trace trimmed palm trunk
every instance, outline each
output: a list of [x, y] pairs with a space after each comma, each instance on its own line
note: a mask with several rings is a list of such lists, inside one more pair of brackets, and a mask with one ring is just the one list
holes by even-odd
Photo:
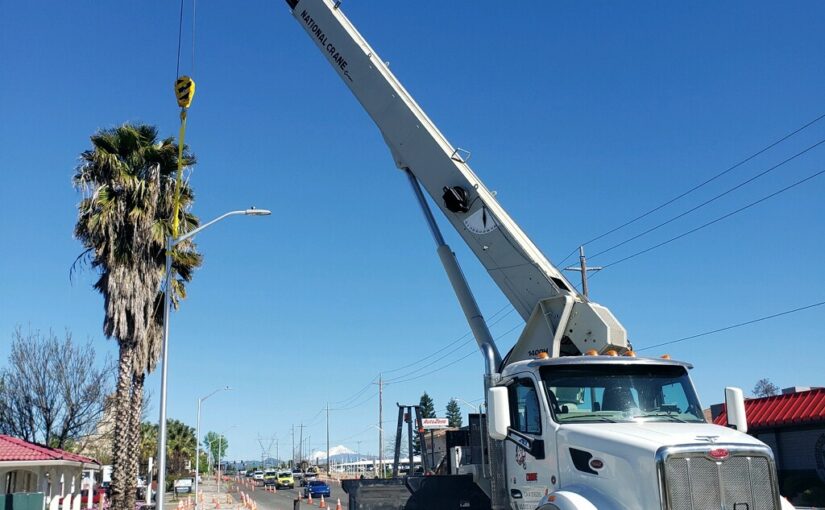
[[119, 358], [118, 374], [115, 398], [115, 425], [112, 458], [113, 465], [111, 486], [112, 490], [112, 509], [135, 508], [126, 506], [125, 498], [129, 489], [129, 470], [128, 466], [130, 462], [128, 452], [118, 446], [123, 444], [130, 431], [129, 417], [131, 413], [132, 371], [134, 348], [121, 343]]

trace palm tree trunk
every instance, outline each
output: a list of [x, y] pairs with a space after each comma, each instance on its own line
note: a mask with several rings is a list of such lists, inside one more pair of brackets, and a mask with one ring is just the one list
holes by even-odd
[[121, 340], [120, 344], [115, 406], [115, 424], [112, 457], [112, 510], [134, 510], [134, 504], [130, 507], [126, 505], [127, 486], [129, 481], [129, 453], [126, 445], [128, 445], [130, 409], [131, 405], [134, 350], [133, 346]]
[[132, 381], [132, 390], [129, 411], [127, 453], [129, 470], [129, 474], [126, 482], [124, 504], [127, 509], [134, 509], [136, 501], [136, 483], [139, 470], [140, 428], [140, 418], [142, 413], [142, 409], [145, 374], [134, 375]]

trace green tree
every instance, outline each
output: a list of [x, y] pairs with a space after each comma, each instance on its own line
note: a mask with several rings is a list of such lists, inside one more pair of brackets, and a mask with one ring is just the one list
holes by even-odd
[[[432, 398], [425, 391], [420, 398], [419, 404], [421, 411], [421, 418], [435, 418], [436, 416], [434, 402]], [[415, 455], [421, 454], [421, 448], [418, 434], [414, 432], [413, 443], [413, 450]], [[412, 416], [409, 418], [413, 419], [416, 417]]]
[[228, 448], [228, 440], [224, 435], [211, 431], [207, 433], [202, 442], [202, 448], [210, 454], [215, 461], [226, 457], [226, 452]]
[[180, 474], [185, 473], [190, 466], [194, 466], [197, 439], [195, 435], [195, 429], [178, 420], [167, 420], [167, 463], [169, 471], [174, 474]]
[[[83, 152], [73, 175], [73, 185], [81, 193], [74, 233], [85, 249], [71, 267], [87, 265], [99, 275], [93, 286], [104, 298], [104, 335], [117, 341], [119, 349], [114, 409], [115, 430], [113, 444], [112, 505], [114, 510], [134, 510], [140, 438], [140, 422], [145, 374], [153, 370], [160, 354], [162, 336], [163, 296], [161, 285], [165, 267], [165, 238], [171, 231], [175, 203], [180, 205], [179, 218], [182, 234], [198, 226], [198, 219], [189, 212], [194, 197], [191, 188], [184, 182], [176, 199], [175, 187], [179, 149], [172, 138], [159, 140], [154, 126], [125, 124], [117, 128], [101, 130], [91, 137], [92, 148]], [[185, 295], [184, 283], [189, 281], [202, 260], [191, 240], [176, 245], [172, 255], [174, 275], [169, 283], [174, 307]], [[194, 156], [185, 149], [182, 164], [190, 168], [195, 162]]]
[[140, 428], [140, 453], [139, 462], [142, 464], [147, 464], [150, 457], [157, 457], [158, 441], [158, 426], [155, 424], [147, 422], [142, 422]]
[[460, 407], [458, 402], [453, 397], [448, 403], [446, 407], [446, 417], [449, 421], [448, 425], [451, 427], [460, 428], [463, 423], [461, 411]]
[[422, 414], [422, 418], [436, 418], [435, 408], [433, 399], [425, 391], [421, 396], [419, 405], [421, 409]]

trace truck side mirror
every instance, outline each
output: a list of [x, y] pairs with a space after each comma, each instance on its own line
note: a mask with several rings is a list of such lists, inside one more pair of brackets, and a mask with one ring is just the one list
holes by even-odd
[[508, 435], [508, 430], [510, 426], [510, 418], [508, 389], [505, 387], [493, 387], [488, 390], [487, 400], [488, 410], [487, 418], [488, 424], [488, 432], [491, 437], [496, 440], [504, 440]]
[[725, 387], [725, 398], [727, 418], [727, 426], [746, 434], [748, 429], [743, 393], [740, 388], [732, 387]]

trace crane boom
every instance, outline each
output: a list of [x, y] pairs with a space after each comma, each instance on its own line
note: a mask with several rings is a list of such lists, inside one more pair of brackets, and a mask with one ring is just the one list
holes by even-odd
[[[626, 347], [626, 335], [623, 328], [607, 309], [589, 301], [577, 291], [525, 234], [471, 169], [462, 151], [451, 145], [377, 54], [332, 0], [286, 0], [294, 16], [379, 128], [398, 168], [412, 173], [485, 268], [515, 309], [528, 324], [522, 336], [522, 354], [517, 343], [514, 352], [520, 359], [538, 350], [560, 355], [582, 352], [589, 342], [600, 351], [606, 346]], [[575, 319], [579, 325], [575, 334], [564, 326]]]

